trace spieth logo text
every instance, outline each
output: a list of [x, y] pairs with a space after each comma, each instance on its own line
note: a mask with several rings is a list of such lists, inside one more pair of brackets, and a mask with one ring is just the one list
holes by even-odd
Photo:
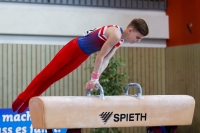
[[146, 121], [147, 117], [147, 113], [135, 113], [123, 114], [119, 114], [117, 113], [113, 114], [113, 112], [103, 112], [99, 115], [100, 117], [104, 123], [105, 125], [109, 119], [113, 116], [113, 119], [111, 119], [115, 122], [124, 122], [139, 121]]
[[113, 112], [102, 112], [104, 113], [100, 114], [100, 116], [102, 119], [104, 123], [104, 124], [108, 121], [111, 116], [112, 116]]

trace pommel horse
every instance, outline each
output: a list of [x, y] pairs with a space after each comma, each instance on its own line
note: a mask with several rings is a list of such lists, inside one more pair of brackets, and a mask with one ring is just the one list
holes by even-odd
[[[87, 90], [87, 96], [43, 96], [33, 97], [29, 102], [30, 115], [31, 117], [33, 128], [42, 129], [47, 129], [48, 133], [52, 133], [51, 129], [60, 129], [65, 128], [70, 129], [93, 128], [119, 127], [152, 126], [162, 126], [185, 125], [191, 125], [193, 118], [195, 106], [195, 101], [193, 97], [186, 95], [142, 95], [142, 89], [140, 85], [136, 83], [131, 83], [125, 86], [124, 95], [114, 96], [104, 96], [104, 91], [102, 87], [98, 84], [95, 86], [100, 90], [100, 95], [93, 96], [89, 90]], [[129, 95], [128, 90], [132, 87], [136, 87], [139, 93], [135, 95]]]

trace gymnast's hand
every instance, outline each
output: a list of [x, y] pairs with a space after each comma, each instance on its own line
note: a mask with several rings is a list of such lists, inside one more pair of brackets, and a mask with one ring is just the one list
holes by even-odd
[[86, 89], [88, 89], [92, 91], [93, 89], [97, 90], [99, 88], [94, 87], [96, 86], [94, 85], [98, 83], [99, 85], [99, 80], [97, 79], [92, 79], [86, 83]]

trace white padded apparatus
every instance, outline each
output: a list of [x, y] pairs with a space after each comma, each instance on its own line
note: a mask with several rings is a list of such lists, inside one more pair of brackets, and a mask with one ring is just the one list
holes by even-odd
[[33, 128], [47, 129], [58, 128], [88, 128], [111, 127], [118, 127], [151, 126], [179, 125], [191, 125], [193, 118], [195, 105], [195, 101], [193, 97], [186, 95], [145, 95], [139, 98], [132, 95], [122, 95], [118, 96], [105, 96], [103, 99], [98, 96], [43, 96], [33, 97], [29, 102], [30, 113], [32, 122]]

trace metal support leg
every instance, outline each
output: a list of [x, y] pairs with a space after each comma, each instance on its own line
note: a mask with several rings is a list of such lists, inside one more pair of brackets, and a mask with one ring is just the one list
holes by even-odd
[[53, 133], [53, 130], [51, 129], [47, 129], [47, 133]]
[[67, 133], [81, 133], [81, 129], [68, 129]]

